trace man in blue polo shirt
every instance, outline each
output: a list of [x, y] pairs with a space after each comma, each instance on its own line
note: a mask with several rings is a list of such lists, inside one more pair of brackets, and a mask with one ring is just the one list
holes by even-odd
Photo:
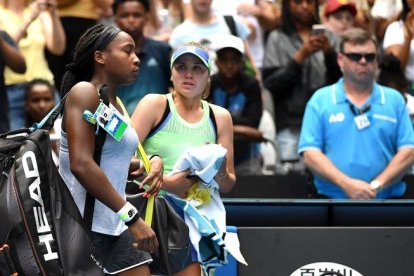
[[305, 113], [300, 136], [299, 151], [306, 165], [314, 173], [314, 181], [318, 194], [324, 197], [340, 199], [346, 198], [359, 199], [388, 198], [400, 198], [404, 196], [406, 189], [406, 185], [401, 179], [414, 161], [414, 133], [403, 98], [400, 93], [393, 89], [379, 85], [374, 80], [377, 63], [377, 41], [371, 33], [361, 29], [353, 29], [344, 33], [337, 59], [344, 76], [335, 84], [319, 89], [308, 102]]

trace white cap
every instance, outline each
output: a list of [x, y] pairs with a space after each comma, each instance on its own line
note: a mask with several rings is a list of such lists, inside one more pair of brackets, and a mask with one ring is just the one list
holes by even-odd
[[218, 51], [225, 48], [231, 48], [235, 49], [244, 55], [245, 53], [245, 49], [243, 40], [236, 36], [230, 35], [224, 35], [222, 36], [216, 36], [212, 42], [211, 46], [210, 46], [213, 50], [217, 52]]

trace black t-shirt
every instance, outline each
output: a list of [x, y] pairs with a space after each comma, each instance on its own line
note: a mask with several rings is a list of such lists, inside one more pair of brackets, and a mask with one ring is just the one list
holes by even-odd
[[[4, 60], [3, 53], [0, 52], [0, 133], [3, 133], [9, 130], [9, 110], [6, 90], [4, 76], [4, 72], [5, 64]], [[18, 48], [16, 44], [10, 36], [4, 31], [0, 31], [0, 39], [4, 40], [6, 42], [16, 48]]]

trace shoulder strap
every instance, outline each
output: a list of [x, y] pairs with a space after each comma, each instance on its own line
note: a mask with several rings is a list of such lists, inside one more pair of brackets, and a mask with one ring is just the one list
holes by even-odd
[[162, 117], [160, 121], [156, 126], [152, 128], [148, 134], [148, 137], [152, 136], [159, 128], [163, 125], [171, 111], [170, 106], [168, 100], [168, 94], [166, 95], [167, 101], [166, 106]]
[[[87, 192], [86, 197], [85, 203], [84, 214], [83, 218], [86, 225], [87, 229], [92, 229], [92, 224], [94, 209], [95, 202], [95, 198], [91, 194]], [[94, 160], [99, 166], [101, 161], [102, 149], [106, 139], [106, 133], [103, 128], [99, 127], [98, 132], [95, 138]], [[104, 85], [99, 91], [100, 100], [106, 105], [109, 106], [109, 96], [107, 90], [107, 86]]]
[[[99, 127], [98, 132], [95, 139], [94, 158], [95, 161], [99, 166], [100, 162], [103, 145], [105, 141], [106, 137], [106, 131], [101, 127]], [[99, 91], [99, 96], [101, 101], [107, 106], [109, 106], [109, 97], [106, 84]]]
[[217, 124], [215, 116], [212, 108], [211, 107], [210, 103], [208, 106], [209, 106], [210, 112], [209, 111], [210, 115], [209, 113], [210, 116], [209, 116], [214, 128], [216, 139], [216, 143], [217, 141], [217, 132], [218, 134], [217, 128]]
[[[145, 221], [147, 225], [151, 226], [152, 222], [153, 215], [154, 209], [155, 197], [156, 196], [152, 195], [148, 198], [147, 205], [145, 216]], [[138, 146], [138, 153], [140, 156], [145, 168], [145, 172], [146, 171], [148, 175], [150, 171], [150, 164], [149, 159], [147, 156], [141, 143], [139, 141]]]
[[237, 36], [238, 36], [238, 35], [234, 18], [232, 15], [225, 15], [223, 16], [226, 23], [229, 28], [232, 35]]
[[[152, 222], [152, 219], [154, 210], [155, 196], [154, 197], [153, 195], [148, 198], [146, 211], [144, 220], [147, 224], [147, 225], [151, 226]], [[138, 144], [137, 151], [144, 165], [145, 170], [148, 175], [150, 171], [150, 162], [148, 157], [140, 141], [138, 141]], [[121, 107], [125, 116], [129, 118], [129, 116], [123, 103], [121, 99], [117, 98], [117, 102]]]
[[49, 130], [52, 128], [55, 121], [56, 120], [63, 109], [66, 98], [68, 94], [66, 94], [54, 108], [38, 123], [33, 123], [35, 124], [31, 127], [34, 129], [45, 129]]

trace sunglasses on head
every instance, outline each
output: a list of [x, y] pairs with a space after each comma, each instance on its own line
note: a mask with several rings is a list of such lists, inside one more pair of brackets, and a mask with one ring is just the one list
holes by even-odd
[[345, 52], [341, 53], [346, 56], [349, 59], [355, 62], [359, 62], [363, 57], [367, 62], [373, 62], [376, 58], [376, 53], [343, 53]]

